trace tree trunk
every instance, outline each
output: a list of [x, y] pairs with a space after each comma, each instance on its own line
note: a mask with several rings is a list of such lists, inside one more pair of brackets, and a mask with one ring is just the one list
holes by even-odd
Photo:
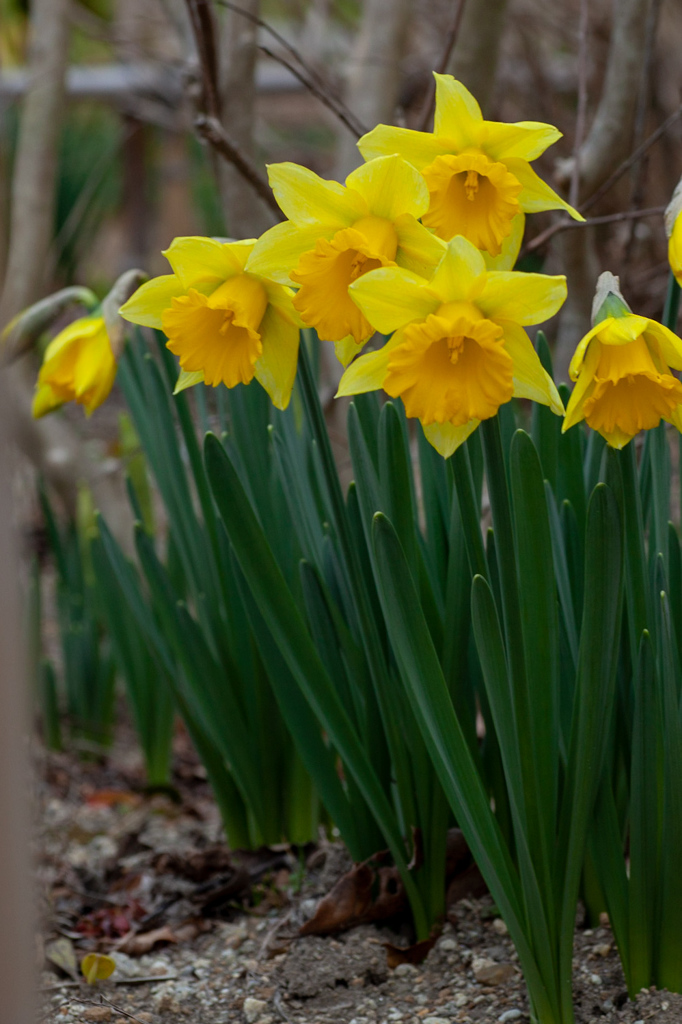
[[13, 176], [11, 199], [9, 252], [0, 309], [0, 328], [19, 311], [38, 299], [43, 291], [46, 260], [53, 234], [55, 201], [55, 182], [59, 135], [64, 101], [64, 88], [69, 30], [68, 22], [69, 0], [32, 0], [29, 58], [30, 81], [22, 111]]
[[[365, 0], [361, 25], [350, 59], [345, 99], [348, 106], [368, 131], [379, 123], [393, 124], [401, 81], [401, 68], [406, 46], [412, 6], [410, 0]], [[345, 127], [340, 126], [337, 174], [341, 181], [362, 162], [355, 139]]]
[[[25, 676], [22, 655], [23, 630], [18, 613], [20, 601], [17, 591], [18, 567], [16, 563], [17, 539], [12, 528], [11, 485], [7, 443], [0, 444], [0, 562], [3, 568], [0, 584], [0, 757], [0, 862], [0, 990], [2, 994], [2, 1017], [13, 1024], [33, 1024], [33, 1007], [35, 947], [33, 941], [34, 908], [30, 890], [29, 814], [30, 796], [27, 751], [28, 720], [27, 697], [29, 690]], [[0, 433], [6, 438], [6, 421], [5, 384], [3, 380], [0, 398]]]
[[[618, 0], [613, 7], [613, 23], [604, 85], [599, 105], [588, 135], [579, 151], [579, 196], [582, 200], [593, 193], [613, 172], [630, 153], [638, 97], [641, 87], [647, 37], [647, 17], [650, 0]], [[568, 282], [568, 296], [560, 317], [554, 357], [557, 379], [568, 379], [568, 367], [572, 354], [580, 339], [589, 328], [592, 299], [599, 268], [593, 236], [589, 230], [563, 232], [558, 244]], [[563, 184], [567, 186], [572, 174], [572, 161], [564, 161], [562, 165]]]
[[485, 115], [489, 115], [494, 90], [501, 39], [506, 20], [507, 0], [466, 0], [458, 37], [446, 69], [465, 85], [477, 99]]

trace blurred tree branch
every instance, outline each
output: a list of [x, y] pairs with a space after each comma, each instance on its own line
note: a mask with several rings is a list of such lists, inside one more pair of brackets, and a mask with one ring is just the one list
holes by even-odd
[[34, 0], [32, 5], [29, 56], [30, 82], [22, 109], [12, 183], [8, 258], [2, 297], [0, 301], [0, 327], [4, 326], [16, 313], [39, 298], [44, 285], [45, 262], [52, 239], [54, 221], [57, 150], [64, 103], [64, 92], [69, 32], [69, 0]]
[[[401, 66], [405, 51], [412, 9], [411, 0], [365, 0], [360, 28], [350, 59], [344, 102], [359, 122], [370, 130], [378, 123], [393, 123], [401, 81]], [[339, 139], [337, 173], [342, 181], [361, 161], [354, 136], [344, 130]]]

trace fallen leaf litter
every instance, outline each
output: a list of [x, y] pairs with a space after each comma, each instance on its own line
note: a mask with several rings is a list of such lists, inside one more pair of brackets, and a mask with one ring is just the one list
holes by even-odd
[[[313, 917], [318, 902], [350, 867], [346, 852], [335, 843], [309, 853], [307, 873], [297, 880], [296, 860], [289, 851], [277, 849], [260, 854], [269, 871], [260, 874], [253, 857], [236, 869], [221, 841], [220, 823], [205, 786], [194, 786], [192, 799], [176, 805], [169, 798], [82, 800], [84, 772], [87, 784], [104, 770], [52, 755], [42, 760], [43, 780], [39, 787], [38, 872], [44, 927], [38, 953], [42, 968], [39, 1024], [82, 1024], [89, 1021], [196, 1024], [446, 1024], [529, 1021], [528, 1008], [517, 955], [489, 896], [456, 902], [441, 935], [422, 964], [402, 963], [389, 970], [386, 946], [405, 946], [408, 936], [368, 923], [334, 936], [298, 935], [299, 925]], [[682, 1024], [682, 995], [645, 991], [633, 1003], [628, 1000], [611, 930], [606, 923], [595, 929], [577, 928], [574, 961], [577, 1024]], [[118, 936], [101, 922], [97, 935], [74, 927], [86, 914], [89, 899], [95, 910], [110, 905], [126, 916], [128, 930]], [[73, 967], [91, 950], [113, 956], [117, 966], [111, 978], [89, 986]], [[240, 909], [246, 875], [256, 886], [258, 906]], [[128, 783], [109, 768], [100, 783], [123, 792]], [[220, 913], [229, 920], [204, 917], [207, 908]]]

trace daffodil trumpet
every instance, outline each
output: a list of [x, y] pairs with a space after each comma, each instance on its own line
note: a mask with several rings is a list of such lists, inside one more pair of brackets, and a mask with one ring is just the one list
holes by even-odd
[[562, 135], [552, 125], [536, 122], [503, 123], [484, 120], [478, 103], [464, 85], [451, 76], [434, 73], [436, 84], [436, 104], [433, 133], [379, 125], [360, 139], [357, 145], [364, 158], [370, 160], [389, 153], [399, 153], [421, 173], [428, 189], [430, 203], [421, 221], [445, 241], [462, 234], [477, 247], [495, 256], [499, 255], [503, 241], [511, 233], [513, 223], [525, 213], [556, 209], [564, 209], [577, 221], [583, 217], [544, 182], [529, 165]]
[[276, 408], [284, 409], [288, 405], [296, 372], [300, 322], [292, 303], [293, 291], [251, 269], [250, 259], [257, 247], [255, 239], [234, 242], [198, 237], [178, 237], [164, 253], [174, 271], [143, 284], [121, 308], [120, 315], [134, 323], [163, 330], [167, 338], [167, 347], [179, 358], [180, 372], [175, 392], [201, 382], [214, 387], [222, 383], [229, 388], [257, 379], [267, 392]]
[[651, 319], [633, 314], [621, 295], [618, 279], [608, 273], [600, 276], [591, 330], [581, 340], [570, 364], [569, 373], [575, 384], [567, 408], [563, 431], [584, 420], [590, 427], [600, 433], [611, 447], [621, 449], [640, 431], [656, 428], [662, 420], [682, 429], [682, 383], [670, 370], [682, 370], [682, 341], [667, 327]]
[[305, 325], [314, 328], [322, 340], [335, 342], [338, 359], [346, 366], [372, 336], [377, 326], [355, 302], [349, 286], [371, 271], [383, 267], [401, 267], [426, 278], [430, 276], [444, 253], [444, 244], [419, 222], [429, 206], [428, 189], [418, 171], [400, 156], [388, 155], [364, 164], [349, 175], [344, 185], [318, 177], [314, 172], [293, 163], [272, 164], [268, 169], [269, 179], [278, 203], [289, 220], [272, 228], [261, 237], [251, 259], [252, 271], [272, 278], [284, 285], [293, 283], [299, 288], [292, 302]]
[[408, 416], [420, 419], [428, 440], [445, 458], [451, 455], [474, 430], [514, 396], [528, 398], [549, 406], [557, 415], [563, 415], [563, 406], [554, 383], [542, 366], [524, 327], [542, 322], [557, 312], [566, 297], [566, 278], [509, 271], [488, 271], [483, 255], [466, 239], [459, 235], [451, 241], [433, 277], [428, 281], [398, 267], [372, 271], [351, 286], [353, 297], [362, 311], [391, 339], [380, 350], [358, 357], [342, 375], [338, 396], [382, 389], [394, 398], [401, 397]]

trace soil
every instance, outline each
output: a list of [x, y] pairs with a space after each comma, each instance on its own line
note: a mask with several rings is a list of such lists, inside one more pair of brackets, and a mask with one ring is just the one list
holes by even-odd
[[[129, 736], [103, 763], [79, 760], [75, 755], [38, 752], [36, 838], [42, 933], [38, 941], [41, 1001], [38, 1024], [83, 1024], [88, 1021], [197, 1024], [463, 1024], [470, 1022], [528, 1020], [528, 1005], [516, 954], [490, 897], [462, 899], [452, 908], [442, 934], [423, 963], [388, 968], [384, 943], [407, 945], [406, 929], [362, 925], [335, 937], [297, 937], [298, 927], [312, 916], [319, 899], [351, 865], [344, 847], [321, 839], [319, 846], [301, 852], [278, 846], [250, 855], [229, 854], [221, 838], [220, 822], [201, 768], [182, 733], [176, 740], [174, 782], [178, 793], [147, 795], [142, 792], [140, 766]], [[629, 1002], [610, 927], [605, 923], [596, 929], [576, 928], [574, 990], [578, 1024], [638, 1024], [650, 1020], [666, 1024], [682, 1024], [682, 996], [646, 990]], [[117, 965], [111, 979], [88, 985], [77, 970], [82, 956], [92, 951], [110, 954]]]

